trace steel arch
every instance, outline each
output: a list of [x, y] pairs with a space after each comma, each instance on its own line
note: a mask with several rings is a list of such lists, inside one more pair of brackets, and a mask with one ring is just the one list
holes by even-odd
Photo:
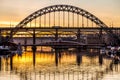
[[69, 5], [52, 5], [54, 6], [49, 6], [41, 9], [31, 14], [19, 23], [16, 27], [17, 28], [21, 28], [28, 23], [39, 16], [41, 16], [48, 13], [59, 11], [65, 11], [75, 13], [83, 16], [87, 18], [92, 21], [98, 25], [102, 27], [107, 27], [107, 25], [105, 24], [98, 18], [89, 12], [85, 10], [78, 7], [73, 6]]
[[11, 30], [10, 36], [13, 36], [19, 29], [20, 28], [21, 28], [34, 19], [45, 14], [53, 12], [62, 11], [70, 12], [75, 13], [82, 16], [87, 18], [93, 22], [95, 23], [106, 31], [110, 36], [114, 38], [114, 37], [117, 38], [109, 28], [108, 30], [108, 26], [97, 17], [89, 12], [85, 10], [78, 7], [77, 7], [70, 5], [51, 5], [53, 6], [49, 6], [41, 9], [33, 13], [28, 16], [17, 25], [16, 26], [12, 31]]

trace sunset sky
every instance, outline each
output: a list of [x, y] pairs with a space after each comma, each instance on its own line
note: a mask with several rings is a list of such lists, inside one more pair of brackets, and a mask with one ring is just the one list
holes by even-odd
[[9, 25], [10, 23], [14, 25], [16, 25], [22, 20], [29, 15], [37, 10], [38, 10], [44, 7], [52, 5], [61, 4], [67, 4], [79, 7], [86, 10], [91, 13], [98, 17], [100, 19], [108, 25], [108, 26], [113, 23], [113, 25], [118, 27], [119, 25], [120, 27], [120, 0], [0, 0], [0, 26], [2, 26]]

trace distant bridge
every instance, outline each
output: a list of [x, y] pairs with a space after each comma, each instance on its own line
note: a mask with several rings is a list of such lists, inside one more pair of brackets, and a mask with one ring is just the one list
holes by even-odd
[[77, 42], [71, 41], [49, 41], [51, 42], [47, 42], [33, 45], [34, 44], [22, 45], [23, 46], [45, 46], [55, 48], [64, 49], [68, 48], [66, 49], [71, 48], [79, 48], [83, 49], [92, 48], [98, 48], [96, 49], [101, 48], [105, 46], [105, 44], [85, 44]]

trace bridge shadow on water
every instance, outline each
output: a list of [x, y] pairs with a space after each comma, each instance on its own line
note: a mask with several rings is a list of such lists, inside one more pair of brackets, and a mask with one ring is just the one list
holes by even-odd
[[51, 51], [47, 51], [49, 52], [47, 54], [46, 51], [32, 52], [25, 52], [21, 55], [16, 54], [12, 54], [4, 56], [0, 56], [0, 79], [4, 77], [6, 75], [8, 75], [9, 76], [4, 78], [8, 79], [9, 77], [9, 79], [14, 80], [14, 79], [19, 80], [104, 80], [108, 79], [109, 80], [114, 80], [110, 77], [108, 77], [105, 75], [111, 76], [119, 73], [120, 75], [120, 70], [119, 68], [120, 64], [114, 64], [112, 60], [108, 58], [104, 57], [104, 55], [103, 54], [99, 54], [99, 50], [95, 50], [91, 49], [87, 50], [74, 49], [70, 50], [59, 49], [55, 49]]

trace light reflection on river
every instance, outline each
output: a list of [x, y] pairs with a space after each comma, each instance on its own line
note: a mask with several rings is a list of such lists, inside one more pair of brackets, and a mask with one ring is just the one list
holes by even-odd
[[33, 52], [25, 52], [21, 55], [17, 55], [11, 56], [13, 55], [5, 56], [1, 56], [0, 59], [0, 80], [116, 80], [120, 78], [117, 76], [120, 76], [119, 64], [117, 65], [111, 66], [111, 59], [101, 57], [104, 55], [96, 55], [94, 54], [98, 54], [99, 50], [97, 51], [92, 50], [88, 51], [84, 51], [76, 50], [75, 51], [61, 50], [57, 49], [53, 51], [48, 51], [48, 50], [41, 52], [37, 52], [36, 51], [35, 56]]

